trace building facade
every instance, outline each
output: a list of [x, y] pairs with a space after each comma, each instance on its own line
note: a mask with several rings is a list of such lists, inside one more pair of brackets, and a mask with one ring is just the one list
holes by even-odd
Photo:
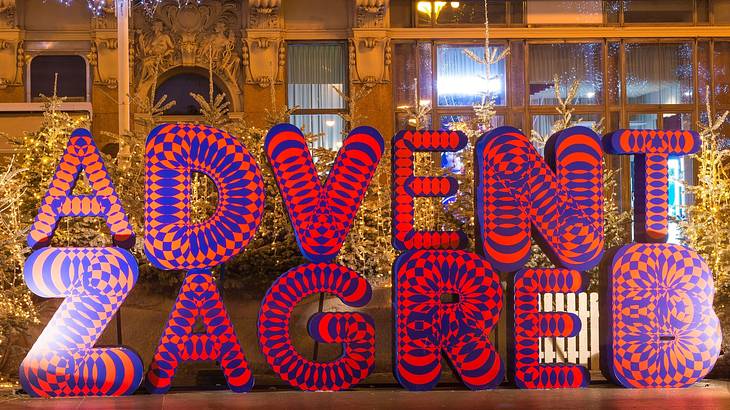
[[[132, 127], [145, 116], [134, 101], [167, 97], [177, 104], [164, 112], [167, 121], [199, 121], [199, 106], [189, 93], [225, 95], [233, 117], [244, 118], [254, 125], [264, 126], [266, 110], [283, 103], [296, 108], [290, 121], [322, 136], [318, 143], [335, 148], [341, 143], [341, 130], [348, 126], [342, 116], [356, 104], [360, 114], [386, 137], [408, 126], [407, 110], [415, 104], [430, 105], [429, 125], [436, 129], [473, 115], [473, 106], [488, 91], [498, 95], [495, 125], [510, 124], [527, 133], [549, 134], [556, 117], [554, 77], [565, 85], [578, 80], [575, 116], [588, 126], [602, 121], [606, 130], [622, 128], [694, 128], [703, 117], [707, 92], [714, 111], [730, 108], [730, 0], [607, 1], [597, 0], [487, 1], [490, 49], [510, 51], [506, 59], [491, 67], [491, 78], [484, 78], [484, 68], [467, 56], [465, 49], [483, 56], [485, 41], [485, 1], [479, 0], [452, 2], [397, 0], [206, 0], [195, 2], [164, 1], [153, 10], [139, 6], [133, 8], [129, 33]], [[64, 110], [91, 114], [91, 128], [103, 147], [106, 133], [118, 133], [118, 50], [116, 19], [112, 7], [95, 16], [84, 1], [0, 0], [0, 130], [13, 137], [38, 125], [41, 96], [52, 94], [55, 81], [58, 94], [67, 98]], [[687, 201], [682, 182], [693, 178], [691, 159], [675, 159], [670, 163], [670, 199], [672, 215], [681, 217], [682, 205]], [[620, 172], [622, 208], [631, 207], [630, 158], [609, 158], [609, 165]], [[3, 139], [0, 148], [5, 155], [12, 151]]]

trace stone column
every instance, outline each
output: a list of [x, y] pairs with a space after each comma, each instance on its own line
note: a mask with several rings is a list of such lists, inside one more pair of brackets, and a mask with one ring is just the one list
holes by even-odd
[[105, 10], [98, 16], [92, 17], [91, 48], [88, 58], [92, 81], [91, 98], [93, 114], [92, 131], [97, 143], [102, 148], [107, 141], [101, 132], [119, 133], [118, 84], [118, 55], [117, 26], [113, 7]]
[[0, 0], [0, 102], [25, 102], [25, 91], [23, 79], [23, 73], [25, 68], [26, 60], [23, 45], [23, 32], [18, 26], [17, 17], [16, 0]]

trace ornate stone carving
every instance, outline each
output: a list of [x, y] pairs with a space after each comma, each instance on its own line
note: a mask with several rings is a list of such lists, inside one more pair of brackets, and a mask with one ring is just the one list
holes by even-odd
[[281, 21], [279, 13], [281, 5], [281, 0], [248, 0], [249, 7], [248, 10], [248, 28], [269, 29], [281, 28]]
[[390, 68], [392, 57], [389, 38], [385, 36], [385, 33], [375, 33], [369, 32], [365, 33], [353, 32], [354, 37], [350, 39], [350, 75], [353, 82], [372, 85], [378, 83], [385, 83], [390, 82]]
[[141, 11], [137, 10], [134, 20], [136, 27], [134, 58], [136, 70], [137, 93], [146, 91], [153, 82], [156, 76], [172, 68], [182, 66], [208, 68], [210, 63], [213, 69], [225, 82], [230, 91], [239, 92], [240, 65], [242, 58], [236, 35], [240, 26], [240, 1], [232, 0], [212, 0], [198, 3], [190, 2], [180, 8], [177, 1], [167, 1], [158, 6], [151, 22]]
[[105, 86], [109, 88], [117, 88], [117, 82], [116, 74], [117, 66], [117, 58], [116, 54], [117, 44], [117, 40], [114, 36], [109, 38], [97, 38], [92, 40], [90, 51], [87, 56], [88, 61], [93, 70], [93, 81], [95, 85]]
[[249, 36], [243, 40], [243, 49], [245, 73], [245, 80], [247, 84], [257, 84], [262, 87], [268, 87], [272, 81], [279, 83], [283, 83], [283, 78], [286, 50], [284, 41], [277, 32], [271, 33], [257, 33], [253, 34], [249, 32]]
[[381, 28], [385, 26], [385, 14], [388, 4], [387, 0], [355, 0], [355, 6], [356, 10], [355, 23], [356, 27], [361, 28]]
[[16, 12], [16, 0], [0, 0], [0, 27], [8, 28], [12, 28], [16, 26], [16, 20], [15, 22]]

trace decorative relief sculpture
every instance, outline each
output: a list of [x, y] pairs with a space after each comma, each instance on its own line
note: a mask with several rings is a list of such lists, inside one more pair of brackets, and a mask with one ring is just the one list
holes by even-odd
[[363, 28], [380, 28], [384, 27], [384, 19], [387, 6], [387, 0], [355, 0], [356, 10], [356, 27]]
[[249, 0], [248, 27], [251, 28], [259, 28], [276, 29], [281, 28], [281, 24], [279, 14], [281, 4], [281, 0]]
[[134, 19], [136, 27], [135, 46], [136, 87], [137, 93], [147, 93], [155, 78], [166, 71], [178, 67], [199, 67], [207, 70], [210, 63], [213, 69], [224, 80], [227, 89], [239, 92], [240, 65], [242, 61], [241, 49], [235, 34], [240, 26], [240, 2], [232, 0], [215, 0], [198, 3], [189, 3], [180, 8], [176, 1], [163, 2], [155, 12], [152, 24], [142, 10], [137, 11]]

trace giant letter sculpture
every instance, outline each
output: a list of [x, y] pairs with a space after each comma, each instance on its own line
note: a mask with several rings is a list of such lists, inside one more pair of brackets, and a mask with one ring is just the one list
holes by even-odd
[[[687, 387], [698, 381], [711, 370], [719, 354], [721, 335], [719, 321], [713, 309], [714, 286], [711, 272], [704, 261], [696, 252], [681, 245], [661, 243], [634, 243], [612, 249], [602, 265], [601, 364], [604, 375], [615, 383], [627, 387]], [[636, 238], [642, 242], [665, 241], [667, 230], [667, 159], [669, 155], [681, 155], [696, 152], [701, 144], [697, 132], [674, 130], [620, 130], [606, 136], [603, 142], [609, 152], [620, 154], [636, 154], [635, 180]]]
[[[142, 381], [143, 365], [138, 355], [130, 349], [122, 347], [94, 347], [96, 342], [136, 282], [138, 271], [137, 262], [127, 250], [117, 247], [84, 248], [64, 247], [44, 247], [50, 245], [58, 220], [62, 217], [100, 216], [105, 217], [115, 243], [130, 248], [134, 241], [134, 235], [91, 134], [86, 129], [77, 129], [72, 133], [28, 237], [29, 246], [37, 249], [25, 262], [24, 275], [29, 288], [39, 296], [65, 298], [20, 366], [20, 380], [25, 391], [34, 396], [52, 396], [124, 395], [133, 393]], [[93, 195], [77, 196], [72, 194], [77, 179], [83, 169], [92, 190]]]
[[537, 308], [539, 294], [545, 292], [577, 292], [583, 288], [582, 277], [577, 271], [588, 269], [598, 264], [603, 252], [602, 148], [599, 137], [591, 130], [584, 127], [573, 127], [552, 135], [546, 146], [546, 162], [519, 129], [500, 127], [479, 138], [475, 152], [477, 234], [483, 254], [499, 271], [508, 272], [521, 269], [529, 256], [531, 231], [554, 264], [567, 269], [535, 269], [520, 271], [515, 276], [512, 290], [513, 314], [513, 336], [508, 369], [517, 386], [523, 388], [553, 388], [586, 386], [589, 380], [587, 370], [577, 365], [539, 365], [539, 337], [550, 336], [573, 336], [581, 329], [577, 316], [567, 313], [540, 313]]
[[319, 342], [343, 344], [343, 353], [337, 360], [326, 363], [312, 362], [301, 356], [292, 345], [289, 335], [289, 321], [292, 310], [306, 296], [318, 293], [332, 293], [348, 305], [356, 307], [365, 305], [371, 298], [372, 291], [368, 282], [355, 271], [331, 262], [340, 250], [382, 155], [384, 147], [383, 139], [377, 131], [368, 127], [355, 127], [344, 141], [326, 181], [322, 187], [306, 142], [300, 130], [291, 124], [280, 124], [270, 130], [265, 141], [265, 149], [296, 236], [300, 251], [311, 263], [298, 266], [281, 275], [274, 283], [265, 296], [258, 319], [259, 343], [268, 363], [277, 374], [293, 386], [305, 390], [337, 390], [346, 389], [360, 382], [372, 371], [374, 364], [374, 323], [369, 316], [357, 313], [320, 313], [310, 319], [308, 329], [311, 336]]
[[[229, 387], [235, 392], [245, 392], [252, 388], [254, 380], [211, 273], [210, 268], [225, 262], [243, 250], [252, 238], [261, 221], [263, 211], [264, 191], [261, 173], [254, 159], [240, 142], [226, 132], [205, 126], [178, 124], [164, 124], [151, 131], [146, 143], [146, 163], [145, 251], [151, 263], [162, 269], [183, 269], [188, 270], [147, 374], [146, 387], [151, 393], [163, 393], [169, 390], [178, 362], [190, 360], [216, 360], [220, 362]], [[204, 173], [212, 179], [218, 190], [218, 206], [214, 214], [204, 222], [195, 224], [190, 223], [190, 185], [192, 171]], [[205, 334], [193, 334], [193, 324], [200, 316], [206, 328]]]
[[[393, 272], [394, 287], [395, 355], [394, 373], [401, 385], [411, 390], [429, 390], [436, 386], [440, 377], [442, 352], [448, 357], [456, 373], [467, 387], [474, 390], [492, 388], [504, 379], [504, 367], [498, 354], [488, 338], [499, 317], [502, 306], [503, 292], [499, 278], [488, 263], [475, 254], [462, 250], [466, 245], [466, 234], [461, 231], [440, 232], [432, 231], [415, 231], [414, 226], [414, 198], [418, 196], [454, 196], [459, 186], [454, 177], [415, 176], [414, 155], [416, 151], [458, 151], [466, 145], [466, 136], [460, 132], [434, 131], [400, 131], [392, 140], [393, 172], [393, 239], [395, 248], [408, 251], [399, 256], [395, 262]], [[444, 297], [458, 299], [442, 301]]]

